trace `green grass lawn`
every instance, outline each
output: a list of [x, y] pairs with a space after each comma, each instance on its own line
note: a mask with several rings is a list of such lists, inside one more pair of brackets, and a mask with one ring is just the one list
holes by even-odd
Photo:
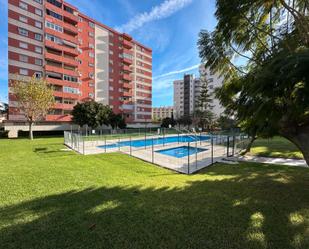
[[297, 248], [309, 249], [309, 169], [303, 168], [243, 163], [238, 165], [216, 164], [197, 174], [188, 176], [172, 172], [135, 159], [123, 154], [114, 154], [83, 156], [64, 150], [61, 138], [49, 138], [30, 141], [24, 139], [16, 140], [0, 140], [0, 248], [12, 248], [16, 249], [31, 248], [45, 249], [68, 248], [79, 249], [92, 248], [165, 248], [258, 249], [262, 248], [281, 249]]
[[269, 157], [277, 157], [288, 158], [303, 159], [303, 155], [302, 154], [296, 146], [286, 139], [282, 137], [275, 137], [271, 139], [257, 139], [254, 143], [251, 150], [250, 154], [253, 155]]

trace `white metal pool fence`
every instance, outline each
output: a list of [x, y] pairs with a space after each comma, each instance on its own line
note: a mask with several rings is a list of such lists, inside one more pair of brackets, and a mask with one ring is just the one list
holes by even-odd
[[223, 134], [189, 132], [175, 129], [141, 129], [137, 130], [130, 129], [128, 130], [108, 131], [106, 130], [94, 131], [83, 133], [76, 131], [64, 131], [64, 144], [79, 153], [85, 155], [115, 152], [121, 152], [148, 162], [183, 173], [190, 174], [195, 172], [220, 160], [239, 154], [247, 145], [249, 141], [248, 136], [241, 134]]

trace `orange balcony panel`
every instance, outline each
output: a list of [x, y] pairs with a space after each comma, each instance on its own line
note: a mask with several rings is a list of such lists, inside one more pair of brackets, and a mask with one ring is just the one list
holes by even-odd
[[72, 116], [70, 115], [47, 115], [45, 119], [46, 119], [46, 121], [62, 122], [70, 122], [72, 120]]
[[123, 92], [123, 96], [128, 97], [132, 97], [132, 93], [130, 92]]
[[129, 35], [125, 33], [123, 33], [123, 38], [126, 40], [131, 41], [133, 38]]
[[[52, 11], [61, 15], [62, 15], [63, 10], [61, 9], [63, 8], [60, 8], [46, 1], [45, 0], [45, 5], [46, 9], [48, 9]], [[53, 16], [45, 15], [48, 17], [52, 17]]]
[[122, 112], [125, 113], [130, 114], [128, 113], [132, 113], [135, 111], [131, 109], [123, 109]]
[[77, 27], [72, 25], [68, 23], [63, 22], [61, 25], [63, 26], [63, 28], [73, 33], [78, 34], [78, 29]]
[[129, 65], [133, 64], [132, 63], [132, 60], [127, 58], [122, 58], [123, 62]]
[[51, 48], [52, 48], [59, 51], [63, 51], [74, 56], [78, 56], [78, 52], [77, 49], [67, 47], [53, 42], [48, 40], [45, 40], [45, 46]]
[[66, 75], [78, 77], [78, 75], [76, 71], [74, 71], [66, 69], [59, 67], [49, 65], [45, 65], [45, 70], [48, 71], [62, 74], [66, 74]]
[[73, 99], [77, 99], [75, 100], [79, 99], [79, 95], [77, 94], [68, 93], [56, 91], [54, 91], [53, 94], [55, 97], [59, 97]]
[[72, 36], [65, 33], [61, 33], [52, 29], [48, 28], [45, 28], [46, 33], [48, 33], [48, 34], [56, 36], [62, 39], [70, 42], [77, 45], [78, 44], [78, 40], [77, 37]]
[[133, 52], [134, 51], [130, 50], [124, 48], [122, 49], [123, 53], [128, 54], [133, 56]]
[[127, 83], [123, 83], [122, 86], [124, 88], [128, 89], [132, 89], [132, 85]]
[[46, 51], [45, 58], [47, 59], [62, 63], [62, 62], [66, 64], [71, 66], [78, 67], [78, 63], [75, 59], [69, 58], [62, 56], [47, 52]]
[[67, 18], [77, 23], [78, 21], [78, 16], [75, 15], [66, 11], [61, 12], [63, 13], [63, 17]]
[[58, 86], [66, 86], [76, 88], [78, 88], [80, 85], [77, 83], [72, 82], [59, 79], [47, 78], [46, 79], [49, 84], [50, 84]]
[[73, 110], [73, 107], [76, 105], [72, 104], [57, 103], [55, 103], [54, 106], [55, 109], [71, 110]]
[[129, 66], [125, 65], [123, 65], [122, 68], [122, 70], [128, 72], [132, 72], [133, 71]]
[[132, 42], [125, 40], [123, 40], [123, 46], [128, 49], [132, 49], [133, 45]]
[[128, 81], [132, 81], [132, 77], [131, 76], [127, 74], [123, 74], [122, 77], [123, 79]]

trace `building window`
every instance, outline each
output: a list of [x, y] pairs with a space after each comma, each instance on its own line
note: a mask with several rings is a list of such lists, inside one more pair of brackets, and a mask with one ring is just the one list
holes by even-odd
[[36, 46], [35, 48], [35, 52], [41, 54], [42, 54], [42, 47], [40, 47]]
[[94, 44], [90, 43], [89, 44], [89, 48], [93, 48], [92, 49], [94, 48]]
[[27, 63], [28, 61], [28, 56], [24, 55], [19, 55], [19, 61]]
[[48, 0], [46, 1], [54, 5], [55, 6], [59, 7], [60, 9], [62, 6], [63, 5], [59, 2], [55, 0]]
[[42, 76], [42, 72], [35, 72], [34, 74], [36, 78], [41, 78]]
[[64, 80], [77, 83], [78, 81], [77, 77], [75, 77], [67, 75], [63, 75], [63, 80]]
[[78, 17], [79, 22], [83, 22], [83, 18], [82, 17]]
[[93, 82], [89, 82], [89, 87], [94, 87], [94, 83]]
[[35, 27], [36, 27], [40, 29], [42, 29], [42, 23], [38, 21], [35, 21]]
[[89, 78], [93, 79], [94, 78], [94, 74], [93, 73], [89, 73]]
[[36, 2], [40, 4], [42, 4], [42, 0], [33, 0]]
[[53, 16], [54, 17], [60, 20], [62, 20], [62, 16], [48, 9], [46, 11], [47, 15]]
[[79, 90], [80, 89], [65, 86], [63, 88], [63, 92], [71, 93], [75, 94], [79, 94], [80, 93]]
[[23, 42], [19, 42], [19, 47], [24, 49], [28, 49], [28, 44]]
[[94, 64], [92, 63], [87, 64], [90, 66], [88, 67], [94, 67]]
[[19, 74], [22, 75], [28, 76], [28, 71], [29, 70], [20, 68], [19, 70]]
[[35, 8], [35, 14], [41, 16], [42, 16], [42, 10]]
[[24, 16], [19, 16], [19, 21], [22, 22], [27, 23], [28, 22], [28, 18]]
[[47, 40], [49, 40], [58, 44], [62, 44], [62, 40], [59, 38], [55, 36], [53, 36], [49, 34], [45, 34], [46, 41]]
[[42, 41], [42, 35], [40, 34], [35, 33], [35, 39], [39, 41]]
[[91, 22], [89, 22], [89, 25], [91, 28], [95, 28], [95, 24]]
[[35, 58], [35, 64], [41, 66], [42, 66], [42, 60], [41, 59]]
[[89, 53], [89, 57], [94, 58], [94, 53], [90, 52]]
[[63, 28], [60, 26], [52, 23], [48, 21], [46, 21], [45, 24], [46, 27], [57, 31], [59, 32], [63, 32]]
[[18, 28], [19, 34], [20, 35], [29, 37], [28, 36], [28, 31], [26, 29], [22, 28]]
[[91, 99], [92, 98], [94, 97], [93, 93], [89, 93], [88, 95]]
[[28, 9], [28, 5], [25, 3], [21, 1], [19, 3], [19, 7], [22, 9], [27, 10]]
[[92, 37], [94, 37], [94, 33], [93, 32], [89, 32], [89, 36]]
[[65, 5], [64, 8], [64, 10], [72, 14], [74, 13], [73, 9]]

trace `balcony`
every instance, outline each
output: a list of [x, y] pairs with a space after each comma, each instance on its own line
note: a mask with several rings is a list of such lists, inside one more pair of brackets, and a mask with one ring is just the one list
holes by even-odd
[[66, 74], [66, 75], [78, 77], [78, 75], [76, 71], [69, 70], [67, 69], [63, 69], [65, 68], [49, 65], [45, 65], [45, 70], [48, 71], [57, 73], [62, 74]]
[[72, 116], [70, 115], [47, 115], [46, 117], [46, 121], [50, 121], [63, 122], [70, 122], [72, 118]]
[[73, 14], [66, 11], [61, 12], [63, 13], [63, 17], [72, 21], [75, 23], [78, 23], [78, 16]]
[[71, 110], [73, 110], [73, 107], [76, 105], [74, 104], [69, 104], [59, 103], [55, 103], [54, 106], [55, 109]]
[[71, 58], [68, 58], [61, 55], [51, 54], [53, 53], [46, 52], [45, 57], [47, 59], [62, 63], [62, 62], [66, 64], [74, 67], [78, 67], [78, 63], [75, 59]]
[[131, 84], [125, 83], [124, 84], [123, 82], [122, 87], [128, 89], [132, 89], [132, 88]]
[[131, 65], [133, 63], [131, 59], [126, 58], [122, 58], [123, 62], [128, 65]]
[[122, 92], [123, 96], [126, 97], [132, 97], [132, 93], [130, 92]]
[[76, 34], [78, 34], [78, 28], [75, 26], [68, 23], [63, 22], [61, 25], [62, 25], [64, 29]]
[[122, 34], [124, 39], [130, 41], [133, 39], [131, 36], [125, 33]]
[[131, 73], [133, 71], [129, 66], [125, 65], [124, 64], [121, 68], [122, 70], [126, 72], [130, 72]]
[[48, 28], [45, 28], [45, 32], [51, 35], [53, 35], [62, 39], [70, 42], [76, 45], [78, 44], [78, 40], [77, 37], [72, 36], [65, 33], [61, 33], [52, 29]]
[[124, 73], [126, 74], [122, 74], [122, 79], [126, 80], [127, 81], [132, 81], [132, 77], [128, 74]]
[[79, 83], [69, 82], [71, 81], [66, 81], [61, 79], [47, 78], [46, 79], [49, 84], [50, 84], [58, 86], [62, 86], [75, 87], [73, 88], [79, 87]]
[[79, 94], [67, 93], [66, 92], [54, 91], [53, 94], [55, 97], [58, 97], [71, 99], [75, 99], [75, 100], [79, 99]]
[[125, 40], [123, 40], [123, 46], [128, 49], [132, 49], [133, 45], [132, 42]]
[[48, 40], [45, 40], [45, 46], [51, 48], [55, 49], [56, 50], [65, 52], [74, 56], [78, 56], [78, 52], [77, 49], [67, 47], [56, 43]]
[[[46, 1], [45, 2], [45, 8], [50, 10], [61, 15], [62, 15], [63, 10], [61, 9], [63, 8], [60, 8]], [[47, 15], [47, 17], [50, 17], [54, 18], [51, 16]]]

